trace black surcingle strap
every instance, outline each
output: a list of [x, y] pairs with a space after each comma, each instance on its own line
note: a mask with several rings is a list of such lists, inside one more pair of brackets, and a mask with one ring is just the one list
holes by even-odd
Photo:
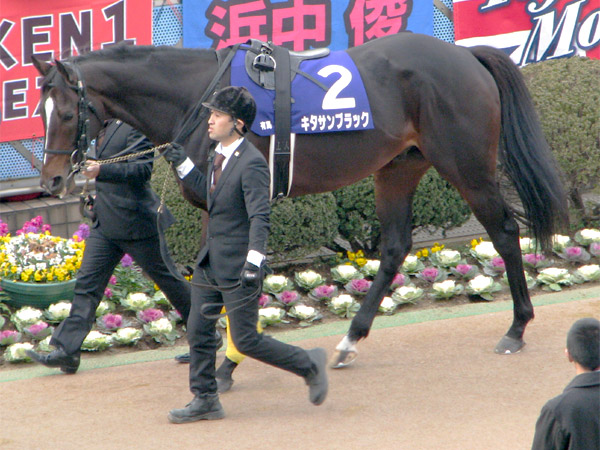
[[291, 119], [291, 75], [289, 50], [283, 47], [278, 46], [274, 46], [273, 51], [273, 55], [276, 62], [275, 79], [275, 132], [273, 186], [273, 198], [279, 198], [287, 196], [289, 188], [289, 172], [291, 153], [290, 147]]

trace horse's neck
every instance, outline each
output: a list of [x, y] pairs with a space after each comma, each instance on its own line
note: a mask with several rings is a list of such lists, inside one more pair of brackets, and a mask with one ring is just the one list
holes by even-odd
[[179, 63], [173, 63], [173, 55], [169, 54], [169, 61], [161, 61], [159, 56], [137, 60], [129, 64], [110, 62], [89, 65], [88, 73], [84, 75], [88, 83], [89, 90], [98, 94], [109, 116], [120, 119], [136, 128], [155, 142], [166, 142], [172, 140], [174, 132], [181, 124], [187, 112], [195, 106], [217, 70], [216, 60], [213, 52], [199, 52], [195, 60], [183, 60]]

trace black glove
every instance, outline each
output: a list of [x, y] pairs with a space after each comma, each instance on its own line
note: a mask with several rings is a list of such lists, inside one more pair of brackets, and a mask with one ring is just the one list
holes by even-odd
[[165, 160], [172, 163], [176, 167], [178, 166], [186, 160], [187, 156], [183, 147], [179, 144], [175, 143], [171, 143], [164, 151], [163, 153]]
[[263, 274], [261, 268], [247, 261], [246, 262], [241, 273], [240, 279], [242, 288], [251, 288], [257, 290], [262, 282]]

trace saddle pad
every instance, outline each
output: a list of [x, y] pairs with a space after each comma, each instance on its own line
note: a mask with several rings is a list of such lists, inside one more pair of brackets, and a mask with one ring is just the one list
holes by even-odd
[[[354, 63], [345, 51], [336, 51], [323, 58], [306, 60], [300, 63], [299, 70], [309, 74], [329, 88], [326, 92], [314, 82], [299, 74], [294, 77], [291, 88], [292, 105], [291, 112], [291, 133], [303, 134], [364, 130], [374, 128], [368, 98], [360, 75]], [[251, 129], [256, 135], [269, 136], [275, 134], [275, 116], [274, 107], [275, 91], [264, 89], [248, 76], [245, 66], [245, 50], [239, 50], [234, 57], [231, 66], [231, 86], [245, 86], [253, 96], [257, 104], [257, 115]]]

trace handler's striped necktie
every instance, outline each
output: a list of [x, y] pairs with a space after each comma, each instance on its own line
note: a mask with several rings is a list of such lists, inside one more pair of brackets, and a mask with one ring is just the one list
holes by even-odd
[[213, 166], [213, 181], [210, 190], [211, 195], [214, 191], [217, 183], [221, 175], [222, 171], [222, 165], [225, 159], [224, 155], [220, 153], [216, 153]]

